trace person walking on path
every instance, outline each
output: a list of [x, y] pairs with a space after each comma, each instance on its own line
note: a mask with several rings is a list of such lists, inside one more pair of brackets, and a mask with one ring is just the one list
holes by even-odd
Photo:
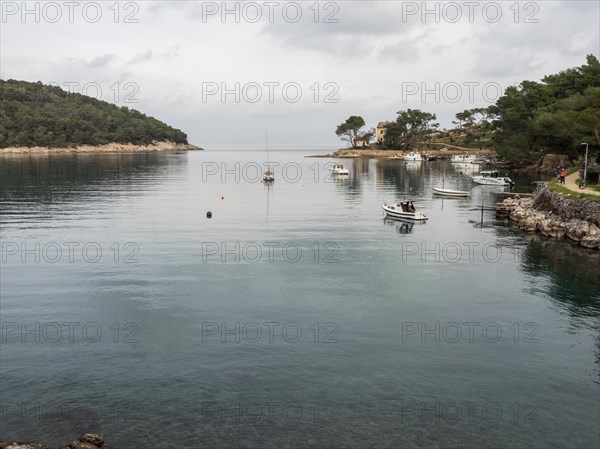
[[564, 168], [562, 168], [560, 174], [560, 182], [563, 186], [565, 183], [566, 172]]

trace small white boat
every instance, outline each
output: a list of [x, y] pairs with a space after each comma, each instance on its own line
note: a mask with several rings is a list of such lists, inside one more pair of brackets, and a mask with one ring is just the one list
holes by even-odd
[[421, 154], [413, 152], [411, 152], [406, 155], [405, 155], [403, 159], [406, 161], [410, 162], [421, 161], [423, 160]]
[[451, 162], [457, 164], [478, 164], [479, 162], [479, 156], [475, 155], [453, 155], [451, 159]]
[[490, 170], [488, 171], [481, 171], [479, 175], [472, 177], [473, 182], [480, 185], [505, 186], [510, 186], [515, 184], [509, 177], [503, 177], [499, 176], [498, 171], [494, 170]]
[[263, 182], [267, 183], [271, 183], [275, 180], [273, 172], [272, 172], [269, 170], [268, 170], [264, 173], [263, 178]]
[[426, 213], [416, 211], [413, 201], [404, 200], [406, 201], [400, 201], [394, 204], [388, 204], [386, 201], [382, 206], [382, 207], [386, 215], [393, 218], [408, 219], [408, 220], [423, 221], [428, 220]]
[[452, 165], [455, 171], [459, 172], [461, 174], [465, 173], [472, 174], [480, 171], [480, 165], [475, 163], [453, 163]]
[[444, 196], [455, 197], [469, 197], [471, 192], [467, 191], [462, 191], [442, 188], [438, 188], [434, 187], [433, 190], [433, 194]]
[[334, 175], [348, 175], [349, 173], [348, 169], [347, 169], [342, 165], [337, 164], [333, 166], [335, 167], [331, 167], [330, 170], [333, 176]]

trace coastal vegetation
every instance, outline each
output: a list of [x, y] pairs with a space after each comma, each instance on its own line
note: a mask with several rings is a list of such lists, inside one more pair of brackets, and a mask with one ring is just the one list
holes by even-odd
[[[573, 165], [584, 156], [585, 148], [581, 142], [589, 143], [588, 181], [597, 179], [599, 169], [591, 163], [600, 164], [600, 62], [596, 56], [588, 55], [585, 64], [543, 77], [540, 81], [525, 80], [506, 89], [503, 95], [492, 105], [486, 108], [475, 108], [456, 113], [453, 130], [439, 129], [434, 113], [413, 109], [398, 112], [395, 120], [379, 124], [386, 130], [381, 136], [378, 131], [376, 146], [380, 149], [400, 150], [421, 149], [432, 149], [433, 145], [471, 148], [482, 151], [485, 147], [494, 150], [498, 157], [514, 165], [539, 164], [547, 155], [563, 155]], [[352, 146], [356, 148], [355, 141], [351, 141]]]
[[0, 80], [0, 148], [17, 147], [37, 147], [62, 148], [83, 145], [99, 146], [114, 143], [140, 145], [149, 145], [155, 142], [173, 142], [177, 144], [187, 144], [187, 135], [182, 131], [128, 107], [122, 107], [81, 94], [68, 92], [59, 87], [45, 84], [13, 80]]
[[436, 115], [416, 109], [398, 110], [396, 121], [389, 123], [387, 128], [386, 139], [388, 143], [394, 146], [403, 145], [410, 149], [420, 145], [431, 139], [439, 127], [439, 123], [435, 123]]
[[588, 142], [592, 151], [597, 153], [600, 143], [600, 63], [594, 55], [588, 55], [586, 64], [544, 77], [540, 82], [522, 81], [518, 87], [510, 86], [492, 107], [487, 108], [492, 120], [494, 148], [499, 156], [512, 160], [525, 160], [534, 161], [545, 154], [564, 154], [575, 160], [583, 154], [584, 148], [580, 142]]
[[364, 117], [358, 116], [350, 116], [345, 122], [339, 125], [336, 130], [336, 135], [340, 137], [341, 139], [350, 143], [353, 148], [358, 147], [358, 143], [360, 139], [365, 137], [367, 133], [361, 130], [365, 125]]

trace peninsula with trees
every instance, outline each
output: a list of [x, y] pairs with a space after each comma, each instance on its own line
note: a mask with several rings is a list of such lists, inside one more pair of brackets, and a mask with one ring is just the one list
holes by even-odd
[[68, 92], [59, 87], [41, 83], [13, 80], [0, 80], [0, 153], [118, 152], [188, 150], [200, 150], [201, 148], [189, 144], [185, 133], [141, 112], [77, 93]]
[[510, 86], [495, 103], [486, 108], [477, 108], [456, 112], [453, 129], [440, 129], [435, 113], [415, 109], [399, 110], [395, 120], [383, 121], [373, 128], [365, 129], [365, 122], [361, 116], [353, 115], [335, 129], [336, 135], [349, 144], [348, 148], [342, 149], [332, 155], [336, 157], [388, 157], [400, 151], [419, 151], [433, 153], [444, 147], [450, 150], [465, 151], [469, 150], [480, 153], [490, 153], [510, 167], [517, 168], [526, 167], [534, 171], [545, 171], [556, 167], [555, 161], [559, 160], [567, 166], [575, 166], [585, 153], [585, 147], [580, 143], [588, 141], [590, 150], [588, 172], [591, 181], [598, 180], [600, 159], [600, 62], [596, 56], [588, 54], [586, 64], [543, 77], [540, 81], [523, 81], [517, 86]]

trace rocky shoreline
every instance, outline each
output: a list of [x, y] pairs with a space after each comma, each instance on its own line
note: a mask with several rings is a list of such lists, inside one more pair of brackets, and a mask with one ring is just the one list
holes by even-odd
[[0, 155], [9, 154], [54, 154], [77, 153], [123, 153], [146, 152], [179, 151], [191, 151], [202, 150], [204, 149], [190, 144], [181, 144], [166, 141], [168, 142], [154, 142], [149, 145], [138, 145], [113, 143], [95, 146], [89, 145], [84, 145], [73, 147], [62, 147], [58, 148], [40, 147], [16, 147], [0, 148]]
[[[78, 440], [60, 447], [59, 449], [97, 449], [102, 447], [104, 443], [103, 438], [96, 434], [87, 433]], [[49, 445], [24, 442], [4, 441], [0, 441], [0, 449], [55, 449]]]
[[[312, 155], [306, 157], [317, 158], [360, 158], [389, 159], [399, 155], [408, 154], [408, 151], [379, 149], [373, 148], [341, 148], [330, 154]], [[428, 150], [427, 154], [438, 157], [450, 158], [453, 155], [457, 155], [469, 153], [478, 154], [486, 157], [493, 156], [493, 151], [484, 149], [482, 152], [477, 149], [450, 149], [446, 151], [434, 150]]]
[[545, 186], [537, 190], [532, 197], [518, 197], [508, 198], [498, 204], [498, 213], [516, 224], [519, 229], [528, 233], [538, 233], [547, 238], [559, 240], [568, 240], [589, 249], [600, 249], [600, 202], [580, 199], [571, 199], [556, 193]]

